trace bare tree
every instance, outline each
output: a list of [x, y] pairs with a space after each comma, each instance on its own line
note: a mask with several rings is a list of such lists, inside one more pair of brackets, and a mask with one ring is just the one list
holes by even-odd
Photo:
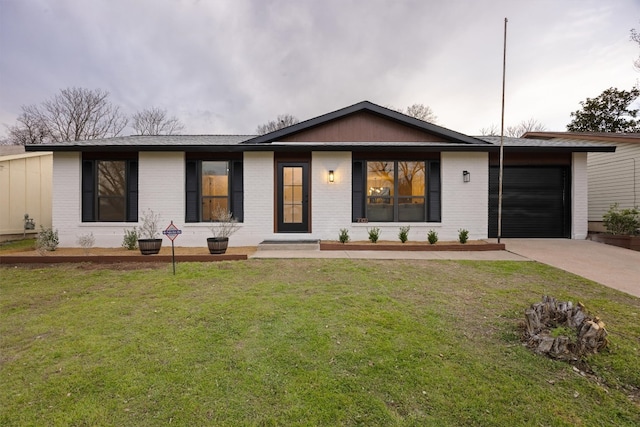
[[[640, 44], [640, 34], [637, 30], [633, 29], [631, 29], [631, 35], [630, 37], [632, 41], [638, 43], [639, 46]], [[634, 68], [638, 71], [640, 71], [640, 56], [634, 60]]]
[[420, 103], [415, 103], [404, 109], [400, 108], [390, 107], [389, 108], [401, 113], [415, 118], [421, 120], [432, 123], [437, 123], [437, 117], [434, 113], [431, 107], [425, 105]]
[[276, 120], [272, 120], [268, 122], [257, 127], [256, 132], [258, 135], [262, 135], [287, 127], [296, 124], [300, 122], [296, 117], [290, 114], [277, 115]]
[[480, 129], [480, 135], [485, 136], [499, 136], [500, 132], [496, 124], [491, 124], [489, 127]]
[[528, 132], [541, 131], [547, 130], [543, 124], [532, 118], [529, 119], [521, 121], [517, 126], [511, 126], [507, 127], [505, 131], [505, 135], [511, 137], [520, 137]]
[[176, 116], [168, 117], [166, 110], [154, 107], [151, 107], [135, 113], [132, 117], [133, 122], [132, 127], [139, 135], [172, 135], [180, 133], [184, 130], [184, 126]]
[[38, 105], [22, 106], [22, 114], [18, 117], [16, 126], [9, 127], [9, 140], [14, 144], [40, 144], [67, 141], [73, 141], [95, 139], [116, 136], [123, 130], [127, 123], [127, 118], [120, 112], [119, 107], [112, 105], [108, 100], [109, 93], [100, 89], [92, 90], [81, 88], [68, 88], [62, 90], [51, 99], [45, 101]]
[[[532, 118], [529, 119], [521, 121], [518, 125], [506, 127], [504, 131], [504, 135], [508, 137], [512, 137], [517, 138], [528, 132], [541, 131], [547, 130], [543, 124]], [[500, 136], [500, 131], [495, 124], [491, 124], [488, 128], [484, 128], [480, 129], [480, 134], [483, 136]]]

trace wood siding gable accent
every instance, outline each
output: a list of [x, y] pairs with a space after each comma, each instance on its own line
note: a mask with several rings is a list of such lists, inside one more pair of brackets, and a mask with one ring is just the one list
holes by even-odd
[[420, 129], [410, 127], [404, 124], [365, 111], [361, 111], [322, 124], [282, 138], [281, 142], [404, 142], [447, 142], [440, 136], [431, 134]]

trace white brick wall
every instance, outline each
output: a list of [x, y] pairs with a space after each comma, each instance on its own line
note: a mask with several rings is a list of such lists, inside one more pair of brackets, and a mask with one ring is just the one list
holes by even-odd
[[237, 246], [256, 245], [266, 239], [273, 238], [274, 226], [274, 156], [272, 152], [244, 152], [243, 169], [244, 193], [244, 222], [241, 229], [230, 238], [229, 246]]
[[[311, 179], [312, 205], [312, 239], [337, 240], [340, 228], [349, 228], [351, 224], [352, 186], [352, 158], [350, 152], [313, 152], [312, 156]], [[334, 182], [330, 183], [328, 179], [328, 170], [334, 170]]]
[[[469, 230], [469, 239], [484, 239], [488, 237], [488, 177], [489, 173], [488, 166], [488, 153], [444, 152], [441, 156], [442, 190], [442, 222], [439, 236], [440, 240], [458, 240], [458, 230], [463, 228]], [[470, 172], [470, 182], [463, 183], [463, 170]]]
[[[78, 235], [92, 232], [96, 235], [96, 231], [83, 228], [80, 223], [81, 219], [80, 205], [81, 201], [81, 179], [80, 174], [81, 168], [80, 153], [54, 152], [53, 157], [53, 179], [52, 214], [52, 227], [58, 230], [60, 248], [77, 246], [76, 240]], [[101, 246], [110, 247], [96, 236], [96, 246]]]
[[587, 153], [573, 153], [572, 162], [572, 194], [571, 198], [572, 208], [572, 224], [571, 239], [586, 239], [588, 231], [588, 188], [587, 165]]
[[[456, 240], [460, 228], [469, 229], [471, 239], [487, 238], [488, 195], [488, 159], [486, 153], [443, 153], [441, 158], [442, 188], [442, 223], [379, 223], [359, 224], [351, 223], [351, 152], [313, 152], [311, 166], [311, 233], [281, 234], [274, 233], [275, 173], [274, 155], [270, 152], [246, 152], [244, 156], [244, 220], [238, 232], [231, 237], [230, 246], [256, 245], [266, 239], [314, 239], [337, 240], [340, 228], [348, 228], [352, 240], [367, 240], [367, 228], [377, 226], [381, 228], [383, 240], [396, 240], [400, 225], [411, 225], [410, 240], [424, 241], [428, 231], [432, 229], [438, 232], [440, 240]], [[178, 246], [206, 247], [206, 238], [212, 236], [206, 224], [185, 224], [185, 167], [184, 152], [142, 152], [139, 156], [139, 218], [148, 207], [160, 215], [160, 228], [165, 229], [172, 219], [182, 233], [175, 241]], [[61, 246], [75, 247], [78, 235], [93, 232], [97, 247], [117, 247], [121, 245], [125, 229], [139, 224], [132, 223], [82, 223], [80, 208], [80, 153], [55, 153], [54, 158], [53, 224], [59, 230]], [[471, 183], [462, 183], [462, 170], [471, 172]], [[328, 183], [328, 170], [335, 170], [335, 183]]]

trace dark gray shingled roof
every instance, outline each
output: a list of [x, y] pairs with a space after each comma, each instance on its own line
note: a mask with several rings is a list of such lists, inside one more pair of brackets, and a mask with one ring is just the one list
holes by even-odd
[[[370, 151], [396, 149], [409, 152], [434, 151], [476, 151], [493, 152], [499, 149], [500, 137], [492, 136], [475, 137], [462, 134], [403, 114], [367, 101], [364, 101], [264, 135], [185, 135], [131, 136], [38, 145], [26, 145], [26, 151], [191, 151], [214, 152], [269, 151], [291, 152], [314, 151]], [[329, 142], [281, 142], [284, 138], [360, 111], [365, 111], [431, 134], [440, 136], [444, 141], [440, 142], [354, 142], [345, 141]], [[560, 142], [538, 139], [513, 138], [504, 137], [504, 146], [511, 151], [583, 151], [614, 151], [615, 147], [588, 141]]]
[[[589, 152], [614, 152], [615, 146], [605, 144], [596, 142], [584, 141], [559, 141], [539, 139], [504, 137], [504, 147], [508, 149], [524, 151], [532, 150], [539, 151], [543, 149], [558, 151]], [[477, 136], [476, 138], [486, 141], [499, 147], [501, 138], [500, 136]]]

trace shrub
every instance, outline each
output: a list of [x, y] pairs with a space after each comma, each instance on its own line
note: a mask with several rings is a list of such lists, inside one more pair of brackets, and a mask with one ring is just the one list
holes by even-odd
[[129, 230], [125, 229], [124, 232], [124, 236], [122, 246], [128, 250], [133, 250], [137, 249], [138, 245], [138, 240], [139, 236], [136, 227], [132, 227], [134, 228]]
[[638, 207], [619, 210], [619, 205], [616, 203], [611, 205], [607, 213], [603, 217], [603, 224], [609, 233], [616, 235], [633, 235], [638, 233], [640, 226], [640, 221]]
[[55, 251], [59, 243], [58, 231], [51, 228], [45, 228], [41, 226], [41, 229], [37, 236], [36, 245], [37, 250], [41, 252], [46, 251]]
[[367, 229], [368, 235], [368, 237], [371, 242], [371, 243], [375, 243], [378, 241], [380, 234], [380, 229], [377, 227], [373, 227], [375, 228]]
[[219, 206], [212, 211], [212, 218], [215, 218], [215, 221], [211, 222], [209, 228], [213, 236], [219, 238], [228, 238], [239, 229], [238, 221], [233, 216], [231, 212]]
[[89, 249], [94, 246], [95, 242], [95, 238], [92, 232], [89, 232], [91, 233], [81, 235], [77, 237], [77, 243], [84, 249], [85, 253], [88, 253]]
[[350, 238], [349, 239], [348, 231], [346, 228], [342, 228], [341, 230], [340, 228], [339, 240], [342, 244], [349, 242]]
[[150, 239], [154, 239], [158, 238], [159, 234], [159, 214], [156, 214], [152, 209], [147, 209], [143, 214], [141, 218], [142, 225], [140, 225], [138, 236], [138, 238]]
[[410, 230], [410, 226], [404, 226], [400, 227], [399, 235], [398, 236], [401, 242], [404, 243], [408, 240], [408, 234]]
[[468, 240], [469, 231], [465, 229], [462, 229], [458, 230], [459, 234], [458, 238], [459, 242], [463, 244], [467, 242]]
[[428, 242], [431, 244], [435, 244], [438, 240], [438, 235], [436, 231], [432, 230], [430, 230], [427, 235]]

